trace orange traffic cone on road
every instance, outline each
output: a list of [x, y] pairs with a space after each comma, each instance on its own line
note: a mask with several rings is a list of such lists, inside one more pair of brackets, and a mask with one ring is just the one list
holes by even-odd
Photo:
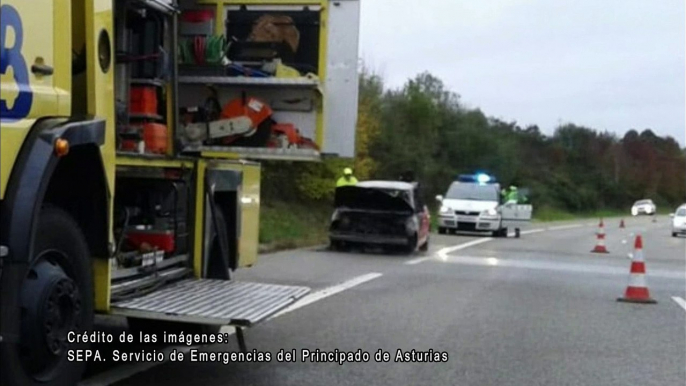
[[605, 237], [604, 224], [602, 219], [600, 219], [599, 228], [597, 235], [597, 240], [596, 244], [594, 248], [591, 252], [594, 253], [609, 253], [605, 246]]
[[621, 219], [619, 228], [622, 229], [626, 228], [625, 227], [625, 224], [624, 219]]
[[630, 272], [629, 283], [627, 288], [623, 297], [617, 299], [617, 301], [622, 302], [653, 304], [658, 302], [651, 298], [647, 286], [645, 278], [645, 265], [642, 248], [643, 248], [641, 235], [636, 235], [634, 250]]

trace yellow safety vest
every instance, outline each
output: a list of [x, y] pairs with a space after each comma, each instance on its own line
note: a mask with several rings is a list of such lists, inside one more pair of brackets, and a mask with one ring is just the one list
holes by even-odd
[[343, 177], [340, 177], [337, 182], [336, 187], [347, 186], [352, 185], [356, 185], [358, 182], [358, 180], [353, 176], [350, 177], [350, 179], [346, 179], [344, 175]]

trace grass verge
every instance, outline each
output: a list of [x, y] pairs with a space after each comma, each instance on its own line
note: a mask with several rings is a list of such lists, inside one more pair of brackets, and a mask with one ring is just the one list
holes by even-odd
[[309, 203], [283, 202], [277, 201], [262, 204], [260, 211], [260, 252], [272, 252], [280, 250], [298, 248], [323, 244], [327, 242], [328, 237], [328, 224], [332, 211], [330, 205], [323, 203]]
[[534, 209], [534, 222], [541, 222], [564, 221], [572, 220], [591, 219], [605, 218], [620, 217], [624, 216], [629, 218], [630, 214], [625, 211], [615, 210], [610, 209], [586, 212], [573, 213], [555, 208], [545, 207], [539, 209]]

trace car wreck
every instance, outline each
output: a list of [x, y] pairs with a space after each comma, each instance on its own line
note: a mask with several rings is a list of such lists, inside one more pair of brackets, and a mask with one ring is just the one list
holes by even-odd
[[377, 246], [387, 248], [399, 248], [409, 254], [417, 250], [427, 250], [429, 244], [430, 214], [419, 193], [419, 185], [415, 182], [385, 181], [363, 181], [354, 186], [344, 186], [336, 189], [334, 203], [335, 209], [331, 219], [329, 230], [330, 245], [332, 250], [344, 250], [351, 246]]

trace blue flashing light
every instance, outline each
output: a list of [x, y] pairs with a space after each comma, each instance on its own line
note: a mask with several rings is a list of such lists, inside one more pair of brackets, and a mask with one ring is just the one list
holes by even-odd
[[480, 172], [472, 174], [461, 174], [457, 176], [456, 180], [460, 182], [474, 183], [483, 184], [493, 184], [497, 183], [496, 178], [486, 173]]
[[476, 178], [478, 182], [483, 184], [487, 183], [491, 181], [491, 177], [486, 174], [481, 173], [483, 174], [478, 174], [477, 173]]

